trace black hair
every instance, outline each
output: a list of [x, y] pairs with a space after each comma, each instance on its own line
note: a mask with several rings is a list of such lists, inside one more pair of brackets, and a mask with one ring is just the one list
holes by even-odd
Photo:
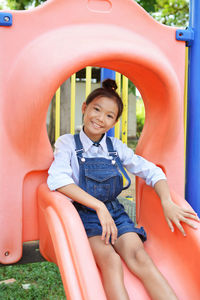
[[111, 79], [107, 79], [102, 82], [102, 87], [96, 89], [89, 94], [86, 100], [86, 105], [88, 105], [96, 98], [103, 97], [107, 97], [116, 101], [118, 108], [118, 112], [116, 120], [118, 120], [122, 113], [123, 109], [123, 103], [121, 98], [117, 92], [116, 93], [117, 88], [117, 85], [115, 81]]

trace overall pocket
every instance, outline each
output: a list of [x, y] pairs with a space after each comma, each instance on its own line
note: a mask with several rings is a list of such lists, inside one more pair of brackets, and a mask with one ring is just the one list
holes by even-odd
[[105, 202], [111, 199], [112, 197], [112, 185], [114, 184], [113, 179], [117, 174], [113, 174], [113, 170], [97, 169], [92, 171], [89, 169], [85, 169], [86, 186], [86, 190], [89, 194], [102, 201]]

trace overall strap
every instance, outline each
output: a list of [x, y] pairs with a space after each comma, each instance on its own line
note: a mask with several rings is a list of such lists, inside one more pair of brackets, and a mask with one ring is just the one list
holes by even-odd
[[82, 158], [82, 155], [84, 151], [83, 148], [82, 142], [81, 142], [79, 134], [75, 134], [74, 137], [75, 142], [76, 146], [75, 152], [76, 152], [77, 157]]
[[128, 182], [128, 183], [124, 188], [123, 186], [123, 190], [128, 188], [130, 185], [131, 184], [131, 180], [129, 176], [123, 166], [116, 150], [114, 150], [112, 141], [107, 135], [106, 140], [107, 147], [110, 157], [111, 155], [116, 162], [120, 170]]

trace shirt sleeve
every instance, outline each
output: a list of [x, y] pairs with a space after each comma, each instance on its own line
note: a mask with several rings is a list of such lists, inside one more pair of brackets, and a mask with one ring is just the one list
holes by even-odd
[[74, 183], [74, 181], [72, 177], [73, 172], [72, 171], [71, 164], [72, 148], [68, 146], [70, 145], [70, 141], [64, 140], [65, 136], [61, 136], [57, 141], [55, 144], [54, 159], [48, 171], [48, 175], [47, 183], [50, 190], [55, 190], [66, 185]]
[[161, 168], [158, 167], [153, 163], [149, 161], [138, 155], [134, 154], [134, 152], [132, 149], [128, 148], [126, 144], [125, 144], [120, 141], [119, 140], [116, 144], [116, 149], [118, 153], [124, 167], [131, 173], [145, 180], [146, 184], [150, 186], [154, 187], [155, 183], [159, 181], [160, 180], [165, 179], [166, 181], [166, 177], [164, 173]]

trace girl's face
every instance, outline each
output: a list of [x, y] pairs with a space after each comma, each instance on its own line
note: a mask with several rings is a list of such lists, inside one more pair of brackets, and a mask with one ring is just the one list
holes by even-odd
[[83, 103], [82, 108], [82, 112], [84, 116], [83, 120], [84, 124], [84, 131], [89, 138], [94, 141], [99, 141], [102, 136], [105, 133], [111, 128], [114, 126], [117, 121], [116, 120], [118, 113], [118, 107], [117, 103], [113, 99], [105, 97], [100, 97], [96, 98], [91, 102], [87, 105], [86, 102]]

